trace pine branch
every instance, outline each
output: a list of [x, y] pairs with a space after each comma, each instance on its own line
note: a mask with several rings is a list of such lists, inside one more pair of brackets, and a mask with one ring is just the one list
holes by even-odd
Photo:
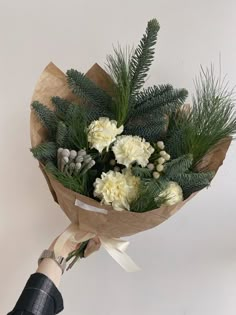
[[55, 96], [51, 98], [52, 104], [54, 105], [55, 109], [55, 114], [57, 115], [59, 119], [64, 120], [69, 107], [72, 103], [67, 100], [57, 96]]
[[44, 142], [35, 147], [30, 149], [30, 150], [33, 154], [34, 157], [40, 161], [44, 162], [49, 160], [53, 160], [56, 158], [57, 154], [57, 145], [53, 142]]
[[164, 173], [165, 171], [165, 176], [171, 178], [177, 174], [178, 175], [182, 174], [186, 172], [191, 168], [193, 161], [193, 156], [190, 154], [186, 154], [188, 155], [184, 155], [176, 159], [171, 160], [171, 161], [166, 163], [165, 166]]
[[144, 178], [152, 178], [152, 173], [148, 168], [144, 168], [136, 166], [134, 167], [132, 167], [131, 170], [133, 175], [137, 177]]
[[57, 130], [56, 138], [56, 142], [58, 146], [59, 147], [60, 147], [64, 148], [66, 145], [66, 141], [68, 133], [66, 125], [61, 121], [58, 123]]
[[154, 19], [149, 21], [147, 26], [146, 31], [141, 40], [132, 57], [130, 65], [131, 81], [131, 91], [134, 95], [143, 85], [148, 72], [152, 62], [154, 58], [154, 48], [153, 48], [156, 43], [157, 39], [157, 34], [159, 30], [160, 26], [156, 19]]
[[[236, 121], [235, 100], [234, 91], [229, 89], [226, 83], [219, 78], [216, 79], [212, 68], [201, 72], [199, 79], [196, 80], [196, 94], [193, 100], [193, 106], [190, 113], [180, 114], [170, 120], [169, 129], [166, 145], [170, 152], [174, 152], [175, 156], [178, 156], [189, 153], [193, 155], [195, 164], [212, 148], [221, 140], [236, 133]], [[179, 141], [175, 142], [179, 135], [181, 137]]]
[[110, 117], [112, 116], [111, 109], [111, 104], [112, 100], [110, 96], [104, 91], [95, 84], [88, 78], [83, 74], [77, 71], [77, 70], [72, 69], [67, 71], [67, 81], [69, 86], [72, 90], [73, 93], [81, 98], [85, 103], [90, 104], [95, 107], [95, 106], [100, 108], [100, 109], [104, 114], [104, 116]]
[[154, 98], [158, 97], [164, 94], [165, 93], [173, 91], [173, 86], [168, 84], [164, 85], [161, 85], [157, 86], [149, 87], [136, 94], [135, 99], [135, 109], [140, 108], [138, 107], [143, 105], [143, 104], [148, 102]]
[[134, 104], [131, 102], [130, 75], [130, 52], [127, 50], [129, 49], [123, 50], [119, 46], [116, 50], [114, 47], [114, 55], [107, 55], [107, 67], [110, 75], [114, 81], [114, 85], [112, 94], [114, 95], [113, 104], [113, 112], [117, 121], [119, 126], [124, 124], [132, 108], [130, 105]]
[[157, 199], [158, 195], [166, 188], [168, 182], [164, 179], [154, 180], [156, 179], [152, 179], [150, 180], [146, 180], [141, 182], [139, 195], [138, 199], [133, 202], [130, 206], [130, 210], [134, 212], [144, 212], [152, 210], [159, 207], [160, 205], [158, 200]]
[[166, 132], [168, 123], [168, 117], [165, 115], [159, 115], [159, 113], [155, 112], [151, 114], [147, 114], [139, 117], [132, 117], [129, 121], [125, 126], [124, 134], [131, 135], [137, 135], [143, 138], [147, 141], [152, 142], [154, 142], [163, 138]]
[[71, 106], [66, 116], [66, 121], [70, 122], [68, 125], [67, 146], [74, 149], [78, 150], [82, 148], [88, 149], [87, 128], [87, 121], [85, 111], [81, 106]]
[[54, 140], [55, 139], [55, 135], [57, 127], [58, 120], [54, 112], [49, 109], [49, 108], [37, 101], [34, 101], [31, 105], [35, 113], [42, 124], [48, 131], [50, 140]]
[[67, 175], [64, 173], [59, 171], [55, 165], [51, 162], [48, 162], [45, 167], [46, 171], [53, 175], [63, 186], [73, 191], [84, 195], [88, 195], [87, 178], [87, 173], [84, 174], [86, 175], [80, 176], [71, 176]]
[[146, 102], [142, 102], [142, 104], [139, 103], [139, 105], [134, 112], [134, 116], [139, 116], [144, 114], [148, 112], [152, 112], [158, 109], [160, 114], [169, 113], [172, 111], [175, 111], [179, 109], [186, 99], [188, 92], [184, 89], [169, 89], [165, 92], [163, 92], [158, 95], [159, 94], [157, 94], [151, 98], [149, 98]]
[[213, 178], [215, 174], [214, 172], [198, 173], [189, 172], [189, 173], [180, 174], [176, 174], [170, 177], [171, 180], [176, 182], [182, 187], [185, 199], [189, 197], [191, 194], [204, 188], [210, 185], [210, 183]]

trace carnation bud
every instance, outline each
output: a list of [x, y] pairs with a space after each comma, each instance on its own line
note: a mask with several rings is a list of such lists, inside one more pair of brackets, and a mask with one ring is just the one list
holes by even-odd
[[158, 148], [162, 150], [166, 147], [165, 146], [163, 141], [158, 141], [157, 144]]
[[154, 164], [153, 163], [149, 163], [147, 166], [147, 167], [150, 171], [154, 170]]
[[160, 164], [164, 164], [166, 160], [165, 158], [161, 157], [157, 159], [158, 163]]
[[153, 176], [156, 180], [157, 179], [160, 177], [160, 174], [157, 172], [153, 172]]

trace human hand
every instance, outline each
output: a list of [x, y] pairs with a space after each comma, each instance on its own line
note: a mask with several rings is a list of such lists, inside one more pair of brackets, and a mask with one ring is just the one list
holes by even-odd
[[[79, 249], [81, 244], [82, 243], [76, 243], [74, 240], [68, 239], [61, 249], [60, 248], [59, 256], [65, 257], [66, 258], [72, 252]], [[99, 249], [101, 245], [99, 238], [96, 235], [94, 238], [90, 239], [86, 248], [84, 252], [84, 257], [86, 257], [90, 255]], [[75, 239], [81, 239], [86, 233], [87, 232], [78, 231], [75, 236]], [[63, 232], [57, 237], [55, 239], [52, 243], [49, 248], [49, 250], [53, 251], [56, 243], [61, 234], [65, 233]]]

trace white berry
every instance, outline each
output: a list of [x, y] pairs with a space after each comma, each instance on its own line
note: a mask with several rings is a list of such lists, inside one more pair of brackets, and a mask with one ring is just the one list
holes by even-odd
[[159, 158], [157, 159], [159, 160], [157, 160], [159, 164], [164, 164], [166, 160], [165, 158], [161, 157]]
[[156, 170], [159, 172], [162, 172], [164, 168], [165, 167], [161, 164], [159, 164], [156, 166]]
[[157, 172], [153, 172], [153, 176], [156, 180], [157, 179], [160, 177], [160, 174]]
[[163, 141], [158, 141], [157, 144], [158, 148], [162, 150], [166, 147], [165, 146]]
[[154, 171], [154, 164], [153, 163], [149, 163], [147, 166], [148, 169], [152, 171], [153, 169]]

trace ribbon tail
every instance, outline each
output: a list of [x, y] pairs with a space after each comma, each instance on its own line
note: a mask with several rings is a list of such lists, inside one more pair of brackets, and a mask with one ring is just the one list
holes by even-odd
[[[140, 269], [130, 257], [125, 253], [124, 248], [126, 249], [129, 243], [121, 240], [104, 238], [105, 237], [100, 237], [100, 240], [102, 245], [110, 255], [125, 271], [130, 272], [136, 272], [140, 270]], [[115, 243], [117, 244], [115, 246], [114, 242]]]

